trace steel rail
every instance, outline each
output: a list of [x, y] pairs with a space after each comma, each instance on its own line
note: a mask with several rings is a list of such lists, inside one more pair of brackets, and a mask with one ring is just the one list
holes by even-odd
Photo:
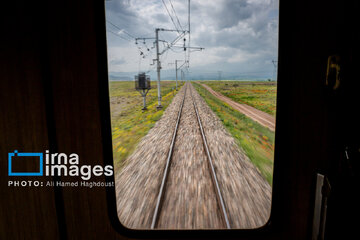
[[226, 210], [224, 202], [222, 195], [216, 175], [212, 159], [207, 142], [203, 127], [201, 121], [200, 117], [195, 101], [193, 97], [191, 87], [190, 90], [190, 94], [193, 101], [194, 108], [196, 113], [198, 122], [202, 137], [203, 142], [206, 152], [211, 173], [211, 177], [215, 188], [216, 195], [220, 209], [221, 209], [223, 219], [225, 223], [227, 229], [231, 229]]
[[[170, 146], [170, 149], [168, 154], [165, 168], [158, 196], [156, 205], [153, 216], [151, 225], [151, 229], [155, 229], [158, 222], [160, 212], [162, 207], [165, 189], [172, 158], [173, 150], [180, 120], [183, 107], [185, 100], [188, 84], [185, 84], [185, 89], [184, 94], [178, 113], [177, 120], [175, 128]], [[225, 224], [227, 229], [231, 229], [226, 210], [224, 202], [222, 195], [216, 175], [215, 170], [210, 152], [200, 117], [195, 101], [192, 95], [192, 91], [190, 87], [190, 93], [194, 108], [196, 113], [197, 119], [203, 142], [204, 147], [207, 155], [208, 163], [210, 169], [210, 173], [211, 177], [215, 190], [216, 197], [222, 214], [222, 218]]]
[[167, 159], [166, 165], [164, 170], [164, 174], [162, 180], [159, 192], [155, 209], [151, 225], [151, 229], [155, 228], [159, 217], [159, 213], [161, 209], [162, 205], [162, 202], [165, 190], [165, 187], [170, 167], [173, 151], [175, 141], [179, 124], [182, 111], [185, 99], [187, 89], [187, 85], [185, 88], [184, 94], [181, 105], [180, 105], [178, 113], [177, 120], [176, 124], [171, 143], [170, 148]]

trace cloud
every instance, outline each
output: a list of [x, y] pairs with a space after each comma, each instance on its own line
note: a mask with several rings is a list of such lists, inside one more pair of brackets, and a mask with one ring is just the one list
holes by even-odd
[[118, 59], [112, 59], [109, 63], [112, 65], [121, 65], [126, 63], [126, 61], [122, 58]]
[[[261, 72], [265, 69], [269, 69], [269, 74], [272, 75], [271, 60], [277, 58], [278, 20], [278, 0], [191, 0], [191, 45], [204, 47], [205, 51], [191, 53], [190, 66], [195, 69], [218, 66], [229, 71], [244, 71], [244, 65], [248, 69]], [[108, 41], [109, 68], [113, 71], [136, 71], [140, 68], [148, 69], [150, 64], [155, 57], [155, 50], [152, 48], [154, 39], [147, 39], [144, 45], [140, 40], [137, 46], [133, 37], [141, 37], [154, 38], [156, 28], [175, 29], [174, 25], [171, 20], [164, 5], [161, 0], [112, 0], [106, 2], [106, 14], [107, 20], [116, 25], [107, 24], [108, 30], [118, 33], [119, 37], [109, 31], [107, 35]], [[172, 3], [183, 29], [188, 29], [188, 10], [187, 1], [181, 0], [171, 0]], [[175, 48], [161, 56], [163, 70], [174, 68], [168, 64], [185, 57], [181, 48]], [[176, 33], [166, 32], [160, 32], [160, 38], [169, 41], [176, 37]], [[177, 22], [169, 0], [164, 0], [175, 21]], [[141, 52], [145, 53], [146, 57], [142, 58]], [[152, 52], [147, 51], [148, 47]], [[161, 47], [166, 46], [161, 43]]]
[[156, 20], [156, 21], [160, 22], [164, 22], [168, 20], [168, 16], [164, 15], [166, 14], [159, 13], [157, 14], [155, 14], [154, 17]]
[[239, 22], [243, 20], [249, 19], [252, 15], [254, 11], [253, 10], [246, 0], [227, 0], [223, 1], [212, 1], [216, 5], [210, 7], [205, 4], [201, 8], [197, 8], [201, 11], [205, 9], [207, 15], [213, 16], [212, 20], [212, 24], [214, 25], [217, 30], [231, 28], [238, 25]]

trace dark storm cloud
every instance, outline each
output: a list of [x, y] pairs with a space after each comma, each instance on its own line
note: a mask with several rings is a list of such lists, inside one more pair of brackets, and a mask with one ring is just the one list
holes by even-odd
[[[195, 36], [193, 39], [206, 47], [223, 47], [240, 48], [246, 51], [251, 51], [264, 50], [268, 48], [275, 47], [274, 42], [277, 42], [277, 19], [273, 9], [276, 4], [272, 1], [259, 1], [253, 2], [232, 0], [222, 1], [222, 5], [219, 4], [218, 8], [214, 8], [214, 6], [202, 6], [202, 12], [208, 12], [202, 15], [215, 16], [207, 21], [196, 27]], [[197, 7], [198, 11], [200, 11], [200, 6]]]
[[231, 27], [235, 26], [240, 22], [238, 21], [244, 20], [250, 18], [253, 12], [253, 9], [249, 5], [246, 0], [229, 0], [223, 3], [226, 3], [222, 5], [215, 9], [214, 18], [217, 29], [231, 28]]
[[[121, 36], [129, 40], [133, 43], [135, 42], [134, 37], [142, 37], [147, 34], [153, 33], [149, 30], [153, 28], [148, 21], [144, 21], [144, 16], [140, 13], [135, 10], [132, 3], [134, 1], [126, 0], [111, 0], [106, 2], [106, 16], [107, 20], [116, 25], [116, 27], [111, 24], [107, 21], [107, 29], [108, 29], [117, 33]], [[118, 38], [112, 34], [108, 34], [108, 43], [112, 46], [121, 46], [127, 44], [127, 42]], [[157, 14], [158, 21], [165, 20], [163, 14]], [[120, 31], [119, 28], [126, 31], [132, 36]]]
[[[204, 51], [200, 54], [192, 54], [192, 68], [202, 66], [212, 68], [217, 66], [229, 70], [249, 69], [263, 71], [265, 62], [270, 70], [272, 66], [271, 60], [277, 58], [278, 10], [278, 0], [191, 0], [191, 45], [205, 47]], [[173, 24], [161, 0], [111, 0], [106, 2], [106, 13], [107, 19], [135, 37], [154, 37], [154, 28], [161, 28], [174, 29]], [[122, 66], [131, 67], [129, 62], [134, 62], [133, 69], [137, 68], [139, 56], [137, 50], [140, 45], [134, 45], [135, 41], [124, 32], [107, 23], [107, 28], [128, 40], [120, 38], [108, 32], [109, 66], [118, 69]], [[187, 1], [181, 0], [172, 0], [176, 12], [183, 27], [187, 28], [188, 21], [187, 10]], [[160, 32], [161, 39], [172, 40], [170, 32]], [[153, 40], [147, 40], [147, 46], [152, 46]], [[171, 12], [169, 0], [164, 1]], [[130, 49], [135, 49], [135, 52], [130, 52]], [[120, 55], [126, 52], [126, 56]], [[241, 63], [240, 67], [234, 67]]]
[[115, 21], [117, 25], [121, 28], [125, 28], [129, 27], [129, 23], [131, 23], [131, 25], [136, 25], [138, 21], [138, 16], [135, 11], [134, 13], [131, 9], [129, 4], [127, 0], [123, 0], [119, 1], [118, 0], [114, 0], [112, 1], [107, 1], [106, 4], [106, 9], [107, 19], [111, 21]]

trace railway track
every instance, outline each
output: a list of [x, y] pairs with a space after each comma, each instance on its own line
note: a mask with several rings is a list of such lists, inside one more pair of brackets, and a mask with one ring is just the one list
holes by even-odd
[[[154, 229], [168, 226], [172, 227], [187, 224], [192, 226], [192, 228], [203, 227], [196, 225], [203, 221], [211, 221], [206, 223], [209, 228], [224, 228], [231, 229], [230, 224], [222, 193], [217, 178], [211, 154], [196, 103], [192, 95], [192, 87], [190, 83], [186, 83], [184, 94], [179, 108], [175, 127], [169, 149], [160, 187], [157, 197], [156, 204], [152, 218], [151, 229]], [[187, 127], [186, 124], [194, 126], [190, 124], [196, 124], [198, 129], [194, 133], [191, 139], [201, 139], [202, 145], [198, 142], [193, 144], [198, 146], [196, 153], [201, 157], [193, 156], [188, 159], [177, 145], [177, 138], [179, 129]], [[173, 188], [186, 181], [186, 178], [192, 178], [191, 182], [197, 182], [193, 180], [197, 178], [202, 182], [192, 189], [197, 189], [189, 193], [177, 192]], [[188, 208], [182, 210], [182, 213], [174, 212], [165, 212], [165, 208], [171, 211], [171, 205], [181, 202], [181, 199], [185, 199], [185, 204]], [[189, 206], [188, 199], [183, 195], [190, 196], [188, 195], [196, 196], [194, 202], [193, 206]], [[179, 166], [185, 163], [192, 171], [179, 170]], [[183, 129], [183, 134], [191, 136], [191, 132], [187, 131]], [[211, 187], [213, 197], [207, 195]], [[186, 189], [192, 187], [186, 186], [182, 191], [187, 191]], [[171, 178], [171, 174], [178, 175], [177, 177]], [[189, 162], [190, 161], [201, 161], [199, 163]], [[195, 148], [191, 147], [192, 155]], [[217, 209], [208, 209], [211, 206]], [[173, 216], [175, 213], [182, 216]], [[182, 161], [182, 163], [176, 163], [176, 161]], [[197, 167], [188, 166], [193, 164]], [[183, 115], [184, 107], [186, 110]], [[205, 215], [200, 217], [196, 215]], [[207, 169], [207, 174], [206, 171], [201, 169]]]

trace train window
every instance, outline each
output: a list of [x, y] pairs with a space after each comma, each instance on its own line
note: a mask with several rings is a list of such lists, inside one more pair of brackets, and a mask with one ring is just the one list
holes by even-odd
[[108, 59], [109, 84], [117, 214], [121, 224], [130, 229], [255, 229], [265, 226], [269, 219], [271, 209], [275, 132], [276, 97], [277, 93], [278, 0], [221, 0], [217, 1], [197, 0], [188, 1], [178, 0], [105, 0]]

